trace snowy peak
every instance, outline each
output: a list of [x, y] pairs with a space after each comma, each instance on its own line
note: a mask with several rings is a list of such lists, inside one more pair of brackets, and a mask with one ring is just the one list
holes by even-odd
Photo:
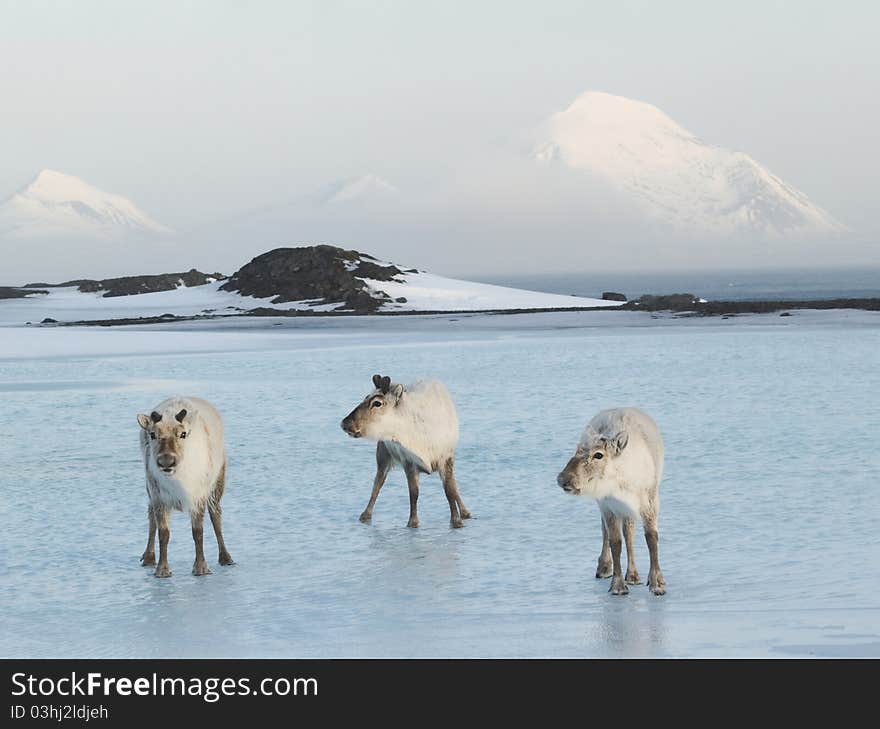
[[103, 191], [72, 175], [48, 169], [41, 171], [32, 182], [0, 204], [0, 236], [15, 238], [55, 237], [71, 235], [99, 238], [112, 238], [123, 233], [167, 234], [171, 231], [145, 214], [125, 197]]
[[322, 201], [324, 205], [334, 205], [358, 202], [365, 202], [376, 199], [387, 199], [399, 193], [397, 188], [379, 176], [371, 173], [338, 181], [329, 187], [325, 193]]
[[551, 116], [546, 125], [547, 136], [535, 149], [533, 157], [540, 162], [555, 162], [598, 175], [617, 189], [626, 193], [652, 217], [664, 221], [674, 227], [692, 232], [731, 235], [747, 233], [778, 237], [843, 233], [846, 228], [796, 189], [785, 183], [746, 154], [707, 144], [653, 105], [605, 93], [590, 91], [581, 95], [566, 109]]
[[44, 169], [37, 174], [33, 181], [22, 190], [20, 194], [36, 200], [59, 203], [74, 200], [94, 200], [105, 194], [78, 178], [58, 171]]

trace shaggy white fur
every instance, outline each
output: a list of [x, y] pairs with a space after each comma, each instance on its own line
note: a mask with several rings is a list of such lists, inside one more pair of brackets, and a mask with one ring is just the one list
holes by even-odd
[[[186, 431], [186, 438], [180, 441], [180, 451], [173, 473], [165, 473], [157, 464], [155, 451], [158, 441], [152, 440], [148, 432], [142, 428], [140, 435], [140, 443], [147, 475], [147, 490], [151, 499], [171, 508], [188, 512], [201, 508], [207, 501], [226, 461], [222, 418], [215, 408], [206, 400], [194, 397], [173, 397], [162, 402], [153, 410], [162, 415], [161, 423], [174, 423], [176, 414], [183, 410], [188, 411], [182, 423]], [[156, 487], [151, 489], [151, 481]]]

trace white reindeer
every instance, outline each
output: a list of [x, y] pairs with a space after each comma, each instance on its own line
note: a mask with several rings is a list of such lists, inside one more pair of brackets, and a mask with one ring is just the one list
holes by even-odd
[[[633, 535], [636, 517], [642, 518], [650, 559], [648, 586], [654, 595], [665, 595], [666, 583], [659, 565], [657, 522], [660, 508], [659, 487], [663, 469], [664, 447], [658, 428], [650, 416], [635, 408], [621, 408], [602, 411], [589, 422], [573, 456], [557, 478], [558, 485], [568, 492], [593, 497], [598, 502], [602, 517], [603, 543], [596, 574], [596, 578], [613, 577], [609, 591], [614, 595], [628, 594], [627, 584], [639, 584], [639, 579], [633, 555]], [[625, 579], [621, 572], [621, 521], [625, 531], [628, 565]]]
[[157, 529], [159, 537], [159, 560], [154, 573], [156, 577], [170, 577], [172, 573], [167, 560], [167, 548], [170, 537], [170, 511], [174, 509], [189, 512], [196, 553], [192, 573], [198, 576], [210, 574], [203, 550], [203, 528], [204, 514], [207, 506], [218, 543], [220, 565], [230, 565], [234, 563], [226, 548], [222, 533], [222, 513], [220, 503], [225, 487], [226, 459], [222, 418], [216, 409], [206, 400], [193, 397], [175, 397], [161, 402], [149, 415], [139, 414], [140, 444], [144, 460], [148, 500], [149, 530], [148, 543], [140, 561], [145, 567], [156, 564], [154, 545]]
[[419, 474], [439, 472], [450, 508], [452, 527], [463, 527], [463, 520], [471, 517], [460, 496], [454, 474], [454, 453], [459, 435], [457, 414], [451, 398], [445, 386], [441, 382], [430, 380], [420, 381], [405, 387], [400, 384], [392, 385], [391, 379], [377, 374], [372, 379], [375, 388], [341, 423], [342, 429], [354, 438], [365, 437], [378, 442], [376, 452], [377, 470], [369, 503], [360, 517], [360, 521], [367, 523], [371, 521], [374, 505], [391, 467], [396, 464], [404, 468], [409, 488], [410, 512], [407, 527], [418, 528], [417, 504], [419, 489]]

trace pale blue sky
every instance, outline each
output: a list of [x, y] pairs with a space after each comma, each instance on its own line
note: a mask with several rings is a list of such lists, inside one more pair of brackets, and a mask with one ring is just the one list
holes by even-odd
[[72, 173], [100, 187], [129, 196], [154, 217], [180, 230], [196, 226], [220, 215], [286, 199], [320, 187], [333, 180], [372, 171], [404, 189], [429, 189], [439, 177], [454, 178], [460, 162], [491, 155], [492, 149], [516, 149], [531, 129], [587, 88], [648, 101], [709, 142], [746, 151], [853, 228], [871, 237], [880, 232], [876, 201], [880, 115], [880, 51], [876, 36], [880, 12], [871, 2], [531, 2], [237, 2], [45, 2], [0, 0], [0, 151], [0, 198], [22, 185], [43, 166]]

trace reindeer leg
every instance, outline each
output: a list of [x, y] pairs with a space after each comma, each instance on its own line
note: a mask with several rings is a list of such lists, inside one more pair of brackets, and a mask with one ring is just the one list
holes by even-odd
[[659, 537], [657, 529], [657, 519], [656, 514], [649, 514], [646, 519], [643, 515], [644, 523], [644, 531], [649, 553], [650, 562], [648, 580], [648, 588], [655, 595], [664, 595], [666, 592], [666, 582], [660, 568], [658, 551]]
[[609, 578], [612, 574], [612, 561], [607, 528], [605, 522], [604, 512], [600, 511], [600, 518], [602, 529], [602, 549], [597, 563], [596, 578]]
[[605, 517], [612, 557], [613, 572], [611, 584], [609, 591], [614, 595], [626, 595], [629, 591], [623, 577], [620, 560], [622, 543], [621, 534], [621, 519], [611, 512], [606, 512]]
[[152, 504], [148, 504], [148, 509], [149, 529], [147, 545], [140, 559], [142, 566], [153, 566], [156, 564], [155, 549], [155, 538], [157, 529], [157, 525]]
[[409, 528], [418, 528], [419, 522], [417, 511], [417, 505], [419, 490], [419, 477], [418, 470], [413, 466], [406, 466], [406, 473], [409, 490], [410, 506], [410, 514], [407, 526]]
[[635, 563], [633, 538], [634, 540], [635, 519], [624, 519], [624, 536], [626, 545], [627, 559], [627, 569], [625, 579], [626, 583], [632, 585], [640, 584], [640, 579], [637, 568]]
[[205, 559], [203, 545], [203, 529], [205, 510], [204, 503], [199, 507], [191, 512], [191, 520], [192, 534], [195, 547], [195, 559], [192, 571], [192, 575], [201, 576], [211, 574], [210, 570]]
[[170, 537], [170, 511], [168, 506], [160, 505], [155, 508], [155, 516], [158, 528], [159, 546], [159, 560], [154, 573], [155, 577], [170, 577], [172, 573], [167, 560], [167, 550]]
[[[451, 524], [453, 528], [461, 528], [463, 525], [462, 519], [465, 518], [461, 511], [463, 507], [454, 474], [454, 459], [451, 457], [441, 465], [440, 471], [441, 477], [451, 513]], [[470, 516], [466, 509], [464, 511]]]
[[377, 469], [371, 494], [368, 505], [358, 519], [364, 523], [369, 523], [372, 518], [373, 509], [381, 489], [384, 484], [392, 464], [392, 459], [385, 445], [380, 441], [377, 445], [376, 455]]
[[218, 560], [221, 565], [226, 566], [234, 564], [233, 560], [226, 547], [222, 531], [222, 510], [220, 502], [225, 490], [225, 483], [226, 467], [225, 463], [220, 472], [207, 506], [213, 529], [217, 540], [219, 553]]

